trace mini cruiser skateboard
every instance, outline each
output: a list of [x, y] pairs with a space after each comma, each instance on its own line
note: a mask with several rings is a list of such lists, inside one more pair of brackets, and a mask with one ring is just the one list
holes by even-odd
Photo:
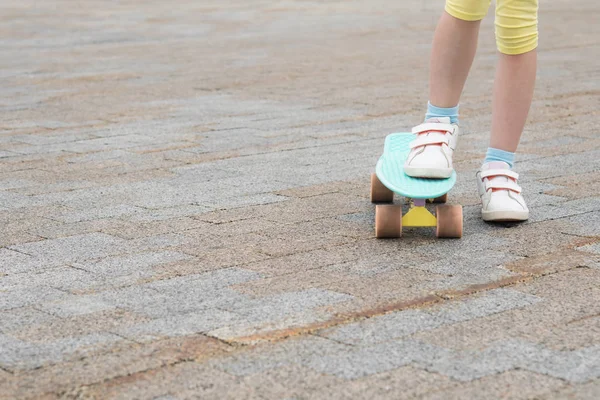
[[[414, 139], [414, 135], [410, 133], [394, 133], [386, 136], [383, 155], [378, 160], [375, 173], [371, 175], [371, 202], [376, 203], [393, 203], [376, 205], [375, 220], [375, 233], [377, 238], [401, 238], [403, 227], [436, 227], [436, 237], [443, 238], [461, 238], [463, 229], [463, 221], [462, 206], [444, 204], [436, 206], [435, 216], [425, 206], [428, 201], [435, 203], [446, 203], [448, 193], [456, 183], [456, 173], [445, 179], [412, 178], [404, 173], [404, 163], [410, 151], [409, 143]], [[403, 217], [401, 204], [393, 204], [394, 192], [410, 200], [410, 209]]]

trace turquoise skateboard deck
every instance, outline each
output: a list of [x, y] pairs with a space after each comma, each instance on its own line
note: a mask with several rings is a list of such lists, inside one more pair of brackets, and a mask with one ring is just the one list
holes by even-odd
[[[375, 172], [371, 177], [371, 201], [375, 203], [392, 203], [390, 204], [377, 204], [375, 212], [375, 233], [377, 238], [398, 238], [402, 236], [403, 227], [435, 227], [437, 238], [458, 238], [462, 237], [463, 222], [462, 207], [458, 205], [448, 205], [444, 204], [436, 206], [435, 216], [426, 207], [426, 202], [430, 199], [437, 203], [445, 203], [447, 199], [446, 195], [452, 188], [456, 182], [456, 173], [445, 179], [436, 179], [414, 178], [404, 174], [404, 164], [410, 152], [410, 142], [416, 137], [410, 133], [392, 133], [385, 138], [384, 151], [377, 163]], [[393, 204], [394, 193], [410, 199], [410, 209], [403, 215], [402, 205]]]
[[437, 179], [415, 178], [409, 176], [404, 173], [404, 163], [410, 152], [409, 144], [415, 138], [413, 134], [409, 133], [392, 133], [385, 138], [384, 151], [377, 164], [376, 169], [376, 174], [382, 184], [392, 191], [405, 197], [415, 199], [431, 199], [440, 197], [449, 192], [456, 183], [456, 172], [453, 172], [449, 179]]

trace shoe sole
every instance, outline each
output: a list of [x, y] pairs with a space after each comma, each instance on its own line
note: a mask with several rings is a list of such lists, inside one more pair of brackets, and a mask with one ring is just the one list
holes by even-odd
[[482, 210], [482, 217], [484, 221], [500, 222], [521, 221], [526, 221], [529, 217], [529, 211], [486, 211], [488, 212]]
[[405, 166], [404, 171], [408, 176], [416, 178], [421, 178], [442, 179], [449, 178], [453, 172], [453, 168], [427, 168], [411, 167]]

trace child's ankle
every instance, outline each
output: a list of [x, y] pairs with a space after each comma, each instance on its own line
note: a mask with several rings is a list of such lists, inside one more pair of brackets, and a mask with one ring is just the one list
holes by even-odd
[[453, 107], [447, 108], [437, 107], [428, 102], [427, 112], [425, 119], [427, 120], [432, 118], [436, 118], [449, 117], [452, 124], [459, 124], [458, 114], [459, 110], [459, 105]]
[[502, 150], [490, 147], [489, 147], [486, 153], [485, 159], [484, 160], [484, 164], [495, 161], [501, 161], [507, 163], [512, 170], [514, 163], [515, 153]]

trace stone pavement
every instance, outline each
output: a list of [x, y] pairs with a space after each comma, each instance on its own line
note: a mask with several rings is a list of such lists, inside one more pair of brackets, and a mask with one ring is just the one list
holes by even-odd
[[369, 178], [387, 133], [409, 128], [422, 118], [426, 97], [428, 55], [432, 33], [443, 2], [416, 0], [333, 1], [155, 1], [83, 2], [21, 0], [0, 4], [0, 310], [0, 398], [77, 398], [210, 399], [473, 398], [600, 399], [600, 140], [597, 123], [600, 106], [600, 45], [599, 6], [595, 0], [555, 0], [541, 4], [540, 70], [535, 101], [516, 164], [533, 216], [521, 225], [492, 225], [481, 222], [473, 174], [487, 146], [495, 53], [492, 17], [484, 21], [479, 52], [461, 105], [464, 130], [457, 155], [459, 181], [449, 200], [465, 206], [465, 234], [462, 240], [436, 240], [430, 230], [408, 231], [400, 241], [373, 239], [374, 208], [368, 201]]

